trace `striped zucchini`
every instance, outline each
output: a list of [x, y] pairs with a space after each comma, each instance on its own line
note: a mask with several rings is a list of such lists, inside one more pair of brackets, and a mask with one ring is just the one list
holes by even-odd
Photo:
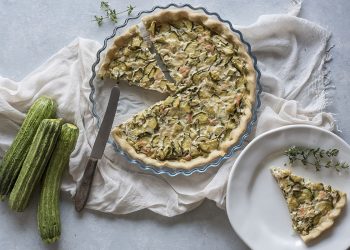
[[28, 152], [27, 156], [24, 161], [23, 165], [13, 189], [10, 194], [9, 199], [9, 205], [12, 210], [19, 212], [23, 211], [27, 205], [30, 197], [34, 188], [41, 178], [47, 164], [49, 160], [56, 143], [58, 137], [60, 133], [62, 124], [62, 119], [44, 119], [40, 124], [39, 128], [38, 128]]
[[8, 195], [11, 191], [15, 183], [21, 168], [25, 159], [38, 127], [42, 120], [48, 118], [54, 118], [56, 114], [57, 107], [55, 101], [47, 97], [39, 97], [30, 108], [22, 125], [12, 144], [5, 154], [1, 163], [0, 168], [0, 195]]
[[52, 243], [59, 239], [61, 226], [60, 222], [59, 201], [61, 178], [64, 170], [69, 163], [70, 156], [75, 147], [79, 132], [78, 127], [67, 123], [62, 126], [61, 133], [59, 137], [55, 148], [48, 165], [44, 178], [38, 208], [37, 217], [39, 232], [43, 241], [47, 243]]

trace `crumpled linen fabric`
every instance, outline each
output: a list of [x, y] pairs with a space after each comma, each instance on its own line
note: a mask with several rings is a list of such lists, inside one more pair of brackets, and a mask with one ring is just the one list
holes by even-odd
[[[245, 39], [251, 44], [253, 52], [258, 60], [258, 66], [262, 74], [260, 80], [263, 90], [256, 128], [251, 135], [249, 140], [266, 131], [279, 127], [292, 124], [309, 124], [332, 130], [334, 126], [334, 120], [331, 114], [324, 112], [329, 98], [327, 91], [329, 82], [326, 64], [330, 58], [327, 49], [330, 32], [314, 23], [297, 17], [300, 6], [295, 6], [293, 12], [286, 14], [265, 15], [249, 26], [235, 26], [242, 32]], [[39, 96], [44, 95], [54, 98], [58, 104], [58, 116], [76, 124], [80, 130], [76, 148], [71, 157], [68, 170], [63, 179], [62, 189], [74, 196], [77, 184], [81, 178], [97, 132], [96, 120], [92, 115], [89, 95], [91, 90], [88, 82], [91, 76], [91, 66], [96, 59], [96, 52], [102, 46], [94, 40], [78, 38], [59, 51], [39, 67], [19, 82], [0, 76], [0, 156], [4, 153], [11, 143], [30, 106]], [[165, 175], [156, 175], [146, 172], [131, 164], [123, 157], [117, 154], [109, 143], [96, 171], [90, 196], [86, 208], [114, 214], [124, 214], [143, 209], [147, 209], [165, 216], [174, 216], [191, 210], [200, 205], [205, 198], [212, 200], [221, 208], [225, 208], [226, 187], [230, 171], [239, 152], [220, 167], [210, 169], [205, 173], [195, 173], [189, 177], [183, 176], [170, 177]], [[165, 95], [135, 87], [121, 85], [121, 92], [116, 121], [116, 125], [160, 99]], [[97, 113], [102, 116], [109, 94], [111, 83], [96, 86]]]

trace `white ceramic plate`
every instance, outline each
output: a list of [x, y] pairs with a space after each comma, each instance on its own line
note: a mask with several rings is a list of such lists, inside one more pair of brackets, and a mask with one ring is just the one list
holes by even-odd
[[[230, 222], [235, 231], [247, 245], [253, 249], [285, 249], [315, 249], [319, 250], [340, 249], [345, 249], [350, 246], [350, 208], [348, 204], [339, 218], [338, 217], [333, 227], [316, 240], [310, 244], [306, 245], [292, 228], [287, 206], [280, 189], [269, 170], [270, 166], [285, 167], [284, 163], [288, 162], [287, 156], [283, 156], [283, 151], [293, 145], [304, 146], [315, 148], [320, 147], [325, 149], [336, 148], [340, 150], [338, 157], [340, 161], [350, 162], [350, 146], [344, 141], [333, 133], [313, 126], [301, 125], [293, 125], [270, 131], [255, 138], [242, 152], [236, 161], [229, 178], [227, 190], [227, 211]], [[308, 178], [312, 181], [323, 182], [345, 192], [350, 196], [350, 170], [344, 170], [339, 173], [333, 169], [326, 169], [316, 172], [313, 166], [304, 166], [300, 164], [292, 167], [292, 171], [298, 175]]]

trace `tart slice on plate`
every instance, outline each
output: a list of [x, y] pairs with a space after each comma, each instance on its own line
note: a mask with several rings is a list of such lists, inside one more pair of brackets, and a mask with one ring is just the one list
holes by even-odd
[[292, 174], [290, 170], [279, 168], [272, 168], [271, 171], [279, 186], [287, 203], [292, 222], [293, 229], [297, 232], [304, 241], [304, 242], [308, 242], [316, 238], [333, 225], [335, 220], [340, 214], [346, 203], [346, 193], [342, 192], [322, 183], [311, 182], [299, 176]]

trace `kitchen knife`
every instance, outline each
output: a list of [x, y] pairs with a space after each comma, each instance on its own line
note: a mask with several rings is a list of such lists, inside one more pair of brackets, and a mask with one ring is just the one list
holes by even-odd
[[110, 96], [104, 117], [100, 127], [94, 144], [89, 158], [87, 162], [86, 166], [80, 185], [77, 189], [75, 196], [75, 208], [78, 213], [84, 208], [88, 198], [90, 192], [91, 186], [98, 160], [102, 158], [105, 148], [107, 142], [109, 137], [112, 125], [116, 112], [120, 94], [119, 86], [117, 85], [112, 88]]

